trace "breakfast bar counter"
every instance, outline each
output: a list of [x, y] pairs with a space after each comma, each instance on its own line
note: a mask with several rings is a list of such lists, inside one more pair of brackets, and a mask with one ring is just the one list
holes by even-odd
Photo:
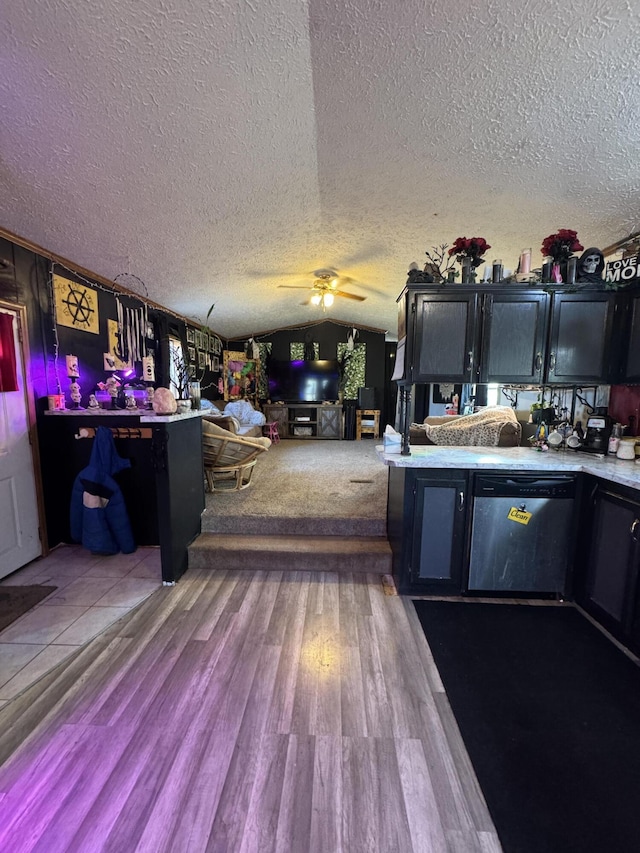
[[483, 447], [423, 445], [411, 447], [411, 455], [385, 452], [384, 446], [380, 445], [376, 448], [381, 461], [386, 465], [393, 468], [448, 469], [483, 471], [519, 471], [532, 473], [549, 472], [583, 473], [598, 477], [620, 485], [640, 489], [640, 463], [627, 460], [620, 460], [615, 457], [565, 450], [538, 451], [528, 447]]
[[101, 425], [112, 430], [118, 454], [129, 461], [131, 466], [119, 473], [117, 479], [123, 494], [136, 545], [160, 545], [162, 578], [165, 584], [173, 584], [187, 569], [187, 547], [201, 530], [201, 515], [205, 507], [201, 415], [200, 411], [169, 415], [157, 415], [146, 410], [131, 411], [121, 410], [86, 409], [47, 413], [40, 428], [39, 441], [42, 450], [42, 471], [49, 546], [71, 541], [69, 509], [72, 488], [76, 475], [89, 463], [95, 430]]

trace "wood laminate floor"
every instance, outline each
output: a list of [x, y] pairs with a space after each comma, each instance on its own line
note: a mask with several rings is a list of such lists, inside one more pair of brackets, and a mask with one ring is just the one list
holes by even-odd
[[321, 573], [211, 572], [191, 569], [175, 587], [161, 588], [137, 609], [90, 643], [72, 659], [0, 711], [0, 757], [7, 757], [0, 773], [0, 851], [83, 851], [198, 853], [202, 851], [286, 851], [290, 853], [451, 851], [494, 853], [500, 846], [410, 600], [385, 593], [380, 576]]

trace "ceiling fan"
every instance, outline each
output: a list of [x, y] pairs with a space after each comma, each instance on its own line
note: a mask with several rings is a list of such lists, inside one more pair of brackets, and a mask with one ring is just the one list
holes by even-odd
[[[358, 295], [342, 290], [338, 289], [338, 276], [334, 271], [328, 270], [320, 270], [313, 273], [316, 277], [311, 287], [312, 294], [310, 300], [313, 305], [322, 306], [323, 310], [332, 305], [336, 296], [342, 297], [358, 301], [364, 301], [366, 297]], [[281, 288], [294, 289], [309, 289], [309, 285], [277, 285]]]

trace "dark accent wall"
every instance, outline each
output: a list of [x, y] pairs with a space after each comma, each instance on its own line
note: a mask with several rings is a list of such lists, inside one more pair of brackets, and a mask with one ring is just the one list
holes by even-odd
[[[58, 348], [58, 364], [56, 372], [54, 323], [49, 280], [51, 267], [51, 260], [0, 237], [0, 257], [9, 261], [14, 267], [13, 272], [0, 277], [0, 299], [27, 306], [31, 377], [37, 412], [39, 416], [47, 409], [47, 396], [58, 392], [58, 382], [69, 406], [71, 402], [65, 363], [66, 354], [75, 354], [79, 360], [82, 404], [86, 405], [88, 397], [98, 382], [103, 382], [109, 374], [104, 370], [103, 355], [108, 349], [107, 320], [117, 320], [116, 295], [124, 308], [139, 309], [145, 304], [142, 298], [110, 290], [101, 284], [80, 278], [59, 264], [53, 269], [57, 274], [76, 282], [94, 287], [97, 295], [99, 318], [99, 333], [95, 334], [61, 325], [57, 326]], [[170, 313], [149, 306], [148, 316], [154, 326], [155, 338], [146, 340], [146, 353], [154, 355], [156, 367], [156, 386], [169, 385], [168, 352], [169, 335], [178, 336], [187, 352], [186, 322]], [[217, 383], [220, 374], [205, 370], [202, 378], [203, 396], [213, 400], [219, 398]], [[142, 376], [141, 363], [135, 365], [137, 378]]]
[[[331, 360], [337, 358], [337, 344], [347, 342], [347, 334], [352, 327], [327, 320], [311, 326], [278, 330], [255, 338], [258, 343], [272, 342], [271, 357], [275, 360], [285, 361], [290, 359], [290, 343], [318, 343], [319, 354], [318, 358], [322, 360]], [[385, 333], [374, 332], [358, 328], [358, 336], [357, 343], [366, 343], [366, 363], [365, 386], [378, 389], [382, 396], [385, 385]], [[229, 341], [228, 349], [234, 351], [244, 351], [246, 340]]]
[[[99, 333], [95, 334], [63, 326], [57, 325], [58, 361], [56, 378], [56, 341], [50, 281], [51, 260], [0, 236], [0, 258], [9, 262], [0, 275], [0, 300], [26, 307], [31, 386], [35, 403], [48, 542], [49, 548], [68, 539], [68, 488], [62, 488], [62, 480], [68, 486], [88, 458], [91, 442], [72, 442], [70, 450], [59, 442], [54, 427], [62, 423], [44, 415], [48, 407], [48, 395], [58, 393], [58, 381], [68, 408], [71, 403], [65, 356], [74, 353], [79, 361], [82, 405], [86, 407], [89, 395], [98, 382], [103, 382], [109, 374], [104, 369], [104, 353], [108, 348], [107, 320], [117, 320], [116, 294], [125, 308], [142, 308], [143, 299], [113, 290], [98, 282], [76, 276], [60, 264], [55, 265], [54, 271], [68, 279], [94, 288], [97, 295], [99, 316]], [[155, 337], [146, 341], [146, 353], [155, 357], [156, 387], [169, 384], [168, 358], [170, 334], [179, 337], [186, 352], [186, 321], [151, 305], [147, 313], [154, 326]], [[135, 455], [148, 450], [144, 442], [131, 440], [123, 455], [132, 460], [132, 469], [122, 476], [122, 491], [146, 495], [152, 504], [155, 500], [153, 473], [148, 463], [144, 468]], [[139, 543], [157, 541], [156, 521], [153, 513], [146, 517], [145, 505], [136, 506], [134, 500], [128, 500]], [[207, 370], [202, 379], [204, 397], [218, 400], [217, 374]], [[141, 362], [135, 365], [137, 378], [142, 376]], [[65, 419], [64, 426], [74, 429]], [[128, 488], [130, 482], [135, 484], [135, 489]]]

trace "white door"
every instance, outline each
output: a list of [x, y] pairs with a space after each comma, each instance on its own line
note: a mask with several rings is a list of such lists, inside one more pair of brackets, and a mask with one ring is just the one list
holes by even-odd
[[0, 305], [0, 312], [12, 315], [19, 389], [13, 392], [0, 392], [0, 579], [39, 556], [42, 552], [38, 529], [39, 525], [38, 508], [31, 446], [29, 438], [29, 417], [25, 385], [24, 359], [19, 334], [19, 313]]

